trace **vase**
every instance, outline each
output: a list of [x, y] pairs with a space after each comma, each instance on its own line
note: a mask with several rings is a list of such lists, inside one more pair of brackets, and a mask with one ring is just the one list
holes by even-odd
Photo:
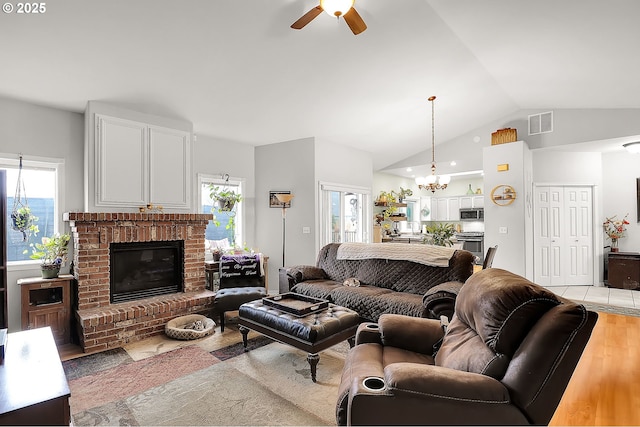
[[612, 238], [611, 241], [611, 252], [619, 252], [618, 241], [618, 239], [614, 238]]
[[53, 279], [58, 277], [59, 275], [60, 267], [56, 265], [42, 265], [41, 268], [42, 279]]

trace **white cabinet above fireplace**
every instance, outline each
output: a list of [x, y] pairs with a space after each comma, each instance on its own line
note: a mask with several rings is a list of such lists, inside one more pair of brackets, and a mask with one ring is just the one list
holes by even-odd
[[191, 165], [192, 161], [191, 146], [191, 131], [163, 126], [146, 121], [134, 120], [113, 115], [96, 113], [91, 115], [92, 120], [87, 125], [88, 136], [87, 147], [87, 191], [85, 203], [87, 211], [136, 211], [141, 207], [149, 205], [162, 206], [165, 212], [182, 212], [191, 211], [191, 194], [192, 190]]

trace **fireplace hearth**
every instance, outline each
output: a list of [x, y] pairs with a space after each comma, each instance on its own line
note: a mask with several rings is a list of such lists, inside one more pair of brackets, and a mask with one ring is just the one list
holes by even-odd
[[110, 248], [111, 265], [110, 274], [110, 299], [111, 303], [130, 301], [179, 292], [183, 291], [183, 240], [178, 241], [143, 242], [127, 243], [111, 243]]
[[[85, 352], [102, 351], [162, 333], [167, 322], [176, 317], [189, 314], [209, 314], [213, 306], [214, 292], [207, 290], [205, 282], [204, 243], [206, 226], [212, 218], [210, 214], [120, 213], [69, 212], [64, 214], [64, 218], [69, 224], [73, 237], [74, 276], [77, 283], [75, 295], [75, 315], [79, 342]], [[112, 275], [119, 278], [113, 296], [111, 281]]]

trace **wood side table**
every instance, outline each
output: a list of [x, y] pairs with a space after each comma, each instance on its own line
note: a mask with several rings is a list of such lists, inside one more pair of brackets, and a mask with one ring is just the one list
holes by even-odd
[[50, 326], [8, 334], [6, 351], [4, 360], [0, 367], [0, 425], [70, 425], [70, 408], [69, 403], [70, 391]]
[[610, 287], [635, 290], [640, 289], [640, 253], [626, 252], [608, 252], [608, 273], [607, 282]]
[[19, 279], [17, 283], [21, 286], [21, 317], [23, 330], [50, 326], [57, 345], [71, 343], [71, 281], [75, 278], [71, 275], [61, 275], [57, 278], [51, 279], [43, 279], [39, 277]]

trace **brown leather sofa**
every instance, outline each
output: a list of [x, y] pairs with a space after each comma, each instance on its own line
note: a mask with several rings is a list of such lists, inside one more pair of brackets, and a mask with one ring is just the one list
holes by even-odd
[[501, 269], [488, 269], [476, 273], [467, 281], [457, 297], [455, 313], [445, 333], [440, 321], [394, 315], [382, 315], [378, 324], [362, 323], [358, 329], [355, 347], [350, 350], [343, 369], [336, 411], [338, 425], [500, 425], [549, 424], [597, 320], [597, 314], [586, 310], [584, 306], [563, 299], [522, 277]]
[[[453, 313], [456, 295], [466, 280], [473, 272], [474, 255], [466, 250], [456, 250], [445, 266], [435, 266], [402, 259], [382, 259], [378, 258], [358, 259], [338, 259], [339, 243], [331, 243], [322, 248], [318, 254], [316, 267], [301, 265], [280, 270], [280, 292], [290, 291], [313, 297], [327, 300], [337, 305], [349, 308], [357, 312], [363, 320], [376, 321], [382, 313], [402, 314], [410, 316], [439, 318], [444, 315], [450, 318]], [[394, 243], [385, 244], [368, 244], [372, 249], [381, 245], [395, 245], [408, 251], [418, 251], [422, 245]], [[344, 281], [351, 278], [359, 279], [360, 286], [345, 286]], [[367, 244], [362, 244], [366, 250]]]

